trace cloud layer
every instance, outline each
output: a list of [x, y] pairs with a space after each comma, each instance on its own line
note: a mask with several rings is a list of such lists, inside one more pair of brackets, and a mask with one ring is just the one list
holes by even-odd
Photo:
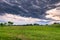
[[18, 15], [16, 15], [5, 13], [5, 15], [0, 15], [0, 20], [3, 20], [7, 22], [7, 21], [11, 21], [15, 23], [16, 24], [28, 24], [32, 23], [32, 24], [38, 21], [40, 21], [40, 19], [28, 17], [22, 17]]
[[60, 0], [0, 0], [0, 21], [2, 22], [3, 21], [4, 22], [11, 21], [15, 23], [16, 24], [28, 24], [33, 23], [31, 24], [38, 22], [36, 23], [45, 24], [51, 24], [55, 22], [59, 22], [60, 20]]

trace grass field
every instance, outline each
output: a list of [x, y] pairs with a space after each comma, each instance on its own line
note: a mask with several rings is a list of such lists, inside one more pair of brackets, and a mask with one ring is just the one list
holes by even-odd
[[0, 40], [60, 40], [60, 28], [58, 27], [52, 27], [48, 26], [50, 27], [44, 26], [3, 26], [5, 27], [0, 27]]

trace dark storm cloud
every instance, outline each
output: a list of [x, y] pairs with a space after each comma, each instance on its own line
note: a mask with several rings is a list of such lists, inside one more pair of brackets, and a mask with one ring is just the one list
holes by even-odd
[[[47, 24], [48, 23], [48, 24], [51, 24], [55, 22], [60, 22], [60, 14], [59, 14], [60, 13], [60, 9], [58, 7], [60, 7], [60, 0], [0, 0], [0, 22], [7, 22], [7, 21], [13, 21], [15, 24], [23, 24], [23, 23], [26, 24], [27, 23], [28, 24], [28, 23], [35, 23], [37, 22], [42, 24]], [[58, 9], [57, 8], [58, 8]], [[57, 10], [56, 10], [57, 9]], [[59, 16], [58, 16], [59, 15]]]
[[19, 15], [24, 17], [28, 17], [39, 18], [45, 18], [46, 13], [45, 15], [45, 13], [46, 11], [57, 7], [53, 4], [60, 2], [60, 0], [3, 0], [3, 3], [1, 0], [0, 5], [0, 16], [1, 14], [4, 15], [4, 13], [7, 13]]

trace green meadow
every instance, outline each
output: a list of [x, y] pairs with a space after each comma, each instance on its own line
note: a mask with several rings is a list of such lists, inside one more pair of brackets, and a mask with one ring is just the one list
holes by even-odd
[[36, 26], [0, 26], [0, 40], [60, 40], [60, 28], [57, 24], [57, 27], [56, 25], [44, 26], [40, 26], [34, 25]]

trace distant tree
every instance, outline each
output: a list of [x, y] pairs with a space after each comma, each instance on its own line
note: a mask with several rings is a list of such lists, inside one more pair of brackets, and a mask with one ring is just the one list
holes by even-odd
[[54, 27], [60, 27], [60, 23], [56, 23], [56, 22], [51, 25]]
[[60, 24], [58, 23], [54, 22], [56, 23], [53, 24]]
[[24, 26], [32, 26], [32, 24], [27, 24]]
[[40, 25], [36, 23], [35, 23], [34, 25]]
[[9, 21], [8, 20], [8, 25], [13, 25], [13, 22]]
[[31, 26], [32, 26], [32, 24], [28, 24]]
[[0, 26], [3, 26], [5, 24], [1, 23], [0, 22]]
[[46, 26], [48, 25], [47, 23]]

